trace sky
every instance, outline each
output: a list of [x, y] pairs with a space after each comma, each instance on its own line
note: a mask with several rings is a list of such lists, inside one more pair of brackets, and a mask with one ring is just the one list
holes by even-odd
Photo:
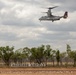
[[[66, 44], [69, 44], [73, 50], [76, 50], [76, 0], [0, 0], [0, 46], [5, 46], [10, 45], [8, 46], [13, 46], [17, 49], [22, 48], [27, 46], [28, 47], [37, 47], [43, 45], [41, 44], [48, 45], [46, 44], [52, 45], [50, 46], [54, 49], [59, 49], [61, 51], [65, 51], [66, 49]], [[68, 11], [68, 15], [69, 15], [67, 19], [62, 19], [58, 21], [53, 22], [49, 21], [44, 21], [40, 22], [39, 19], [42, 16], [48, 15], [41, 12], [45, 12], [49, 9], [46, 9], [46, 8], [54, 6], [59, 6], [51, 11], [54, 13], [52, 14], [56, 15], [60, 15], [60, 16], [64, 15], [64, 12], [67, 11]]]

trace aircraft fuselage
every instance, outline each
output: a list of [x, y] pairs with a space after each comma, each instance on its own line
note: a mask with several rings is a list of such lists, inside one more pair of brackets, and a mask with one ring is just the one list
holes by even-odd
[[48, 21], [46, 20], [51, 21], [61, 20], [60, 19], [60, 17], [58, 16], [50, 16], [52, 17], [47, 16], [43, 16], [38, 20], [42, 21], [43, 20]]

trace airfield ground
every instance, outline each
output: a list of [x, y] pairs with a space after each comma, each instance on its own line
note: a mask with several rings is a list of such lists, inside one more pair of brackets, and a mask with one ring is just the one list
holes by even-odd
[[76, 68], [0, 68], [0, 75], [76, 75]]

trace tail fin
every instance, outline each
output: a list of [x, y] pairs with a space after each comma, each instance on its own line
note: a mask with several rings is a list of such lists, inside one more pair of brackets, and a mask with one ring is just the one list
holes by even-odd
[[63, 18], [66, 19], [68, 17], [68, 13], [67, 10], [64, 14]]

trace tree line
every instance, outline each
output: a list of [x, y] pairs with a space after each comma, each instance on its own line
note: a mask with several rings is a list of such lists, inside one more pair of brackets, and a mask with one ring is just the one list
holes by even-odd
[[[0, 60], [1, 60], [6, 64], [4, 65], [9, 66], [11, 62], [14, 62], [16, 65], [17, 62], [21, 63], [26, 62], [27, 59], [30, 63], [31, 65], [32, 61], [34, 63], [41, 64], [45, 63], [46, 66], [48, 66], [48, 62], [51, 62], [52, 64], [52, 66], [64, 66], [63, 65], [64, 62], [63, 62], [65, 58], [65, 63], [66, 61], [65, 65], [68, 66], [69, 66], [68, 63], [70, 58], [72, 61], [73, 65], [71, 65], [75, 67], [76, 65], [76, 50], [71, 50], [71, 48], [69, 44], [67, 44], [66, 47], [66, 51], [62, 52], [59, 51], [61, 50], [55, 49], [57, 50], [53, 50], [50, 45], [42, 45], [38, 47], [31, 47], [33, 48], [26, 47], [22, 49], [14, 50], [14, 47], [4, 46], [6, 47], [0, 47]], [[55, 61], [57, 64], [55, 65]]]

